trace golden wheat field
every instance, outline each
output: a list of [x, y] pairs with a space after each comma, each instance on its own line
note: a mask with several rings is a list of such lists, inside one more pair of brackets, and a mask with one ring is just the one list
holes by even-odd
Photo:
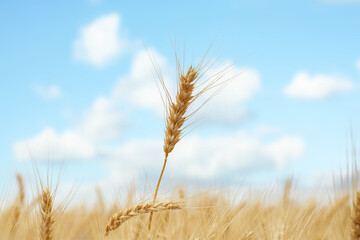
[[[293, 197], [292, 180], [288, 180], [283, 188], [283, 193], [277, 202], [269, 203], [266, 195], [235, 194], [229, 191], [199, 191], [190, 195], [183, 187], [176, 187], [166, 201], [148, 202], [136, 202], [134, 189], [129, 192], [125, 202], [118, 204], [106, 204], [99, 188], [97, 201], [91, 208], [84, 206], [71, 207], [65, 209], [54, 204], [52, 193], [46, 187], [38, 197], [30, 200], [24, 190], [22, 176], [18, 175], [19, 192], [17, 198], [1, 209], [0, 224], [1, 239], [195, 239], [230, 239], [253, 240], [318, 239], [359, 239], [359, 200], [355, 199], [353, 205], [350, 193], [331, 197], [331, 201], [324, 203], [312, 198], [299, 201]], [[148, 227], [149, 213], [154, 213], [151, 231]]]
[[[313, 196], [297, 199], [294, 194], [293, 182], [290, 178], [283, 187], [282, 194], [275, 197], [276, 201], [270, 201], [269, 191], [264, 189], [263, 193], [239, 192], [220, 188], [215, 191], [207, 191], [199, 189], [195, 192], [186, 190], [186, 186], [176, 188], [164, 199], [157, 198], [168, 157], [183, 136], [183, 130], [188, 120], [197, 110], [189, 112], [190, 106], [204, 93], [212, 88], [220, 89], [229, 82], [221, 78], [228, 68], [215, 75], [213, 79], [206, 80], [207, 86], [199, 88], [198, 82], [205, 65], [200, 64], [195, 67], [191, 67], [186, 71], [179, 70], [177, 91], [175, 96], [170, 96], [163, 82], [160, 83], [165, 93], [165, 104], [167, 108], [164, 144], [163, 143], [164, 162], [154, 195], [141, 200], [137, 199], [134, 190], [129, 192], [126, 201], [109, 204], [102, 195], [101, 189], [97, 189], [97, 202], [89, 208], [87, 205], [71, 207], [68, 202], [56, 202], [56, 189], [49, 187], [49, 182], [38, 179], [35, 197], [25, 192], [25, 182], [23, 176], [17, 174], [18, 192], [17, 198], [2, 202], [0, 216], [0, 239], [39, 239], [43, 240], [60, 239], [75, 239], [79, 240], [96, 239], [166, 239], [170, 240], [183, 239], [200, 240], [223, 239], [246, 240], [323, 240], [360, 239], [360, 194], [353, 190], [345, 190], [341, 192], [329, 192], [327, 201], [320, 200]], [[353, 188], [356, 189], [356, 185], [353, 181]]]

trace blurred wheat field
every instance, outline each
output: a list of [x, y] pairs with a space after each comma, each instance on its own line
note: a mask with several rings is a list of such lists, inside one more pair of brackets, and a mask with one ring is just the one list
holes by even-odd
[[[134, 209], [144, 206], [135, 199], [134, 192], [129, 192], [126, 202], [119, 206], [105, 203], [98, 188], [98, 200], [91, 208], [84, 206], [71, 207], [64, 209], [52, 206], [53, 211], [48, 216], [44, 216], [44, 199], [43, 195], [25, 202], [26, 195], [22, 181], [18, 180], [19, 188], [19, 193], [16, 199], [2, 208], [0, 215], [0, 239], [116, 239], [199, 239], [275, 240], [301, 240], [306, 239], [313, 240], [324, 239], [328, 240], [343, 239], [359, 239], [355, 232], [358, 230], [357, 207], [352, 205], [351, 193], [335, 194], [328, 203], [320, 202], [313, 198], [301, 200], [293, 199], [291, 188], [291, 180], [286, 181], [282, 195], [277, 202], [270, 203], [265, 196], [251, 197], [251, 195], [237, 197], [229, 191], [211, 192], [201, 192], [190, 195], [181, 187], [174, 190], [168, 198], [168, 203], [180, 203], [177, 208], [159, 209], [164, 211], [155, 212], [151, 230], [147, 228], [149, 214], [146, 210], [134, 215]], [[117, 228], [105, 236], [107, 226], [112, 215], [120, 210], [126, 212], [129, 208], [130, 217], [125, 219]], [[44, 189], [44, 194], [49, 190]], [[49, 235], [45, 236], [48, 230]], [[158, 206], [162, 202], [158, 201]]]

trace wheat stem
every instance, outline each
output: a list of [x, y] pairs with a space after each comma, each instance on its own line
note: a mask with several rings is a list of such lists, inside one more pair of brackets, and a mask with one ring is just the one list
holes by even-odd
[[[159, 186], [164, 172], [167, 161], [167, 155], [164, 160], [164, 162], [160, 176], [158, 180], [154, 196], [153, 201], [154, 204], [158, 193]], [[149, 231], [151, 228], [151, 224], [153, 215], [153, 211], [152, 213], [151, 211], [149, 219], [148, 227]]]

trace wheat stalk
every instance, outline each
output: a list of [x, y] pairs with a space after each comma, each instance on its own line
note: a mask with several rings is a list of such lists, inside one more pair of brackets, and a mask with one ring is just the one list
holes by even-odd
[[142, 203], [130, 208], [122, 210], [112, 216], [110, 220], [105, 229], [105, 236], [107, 236], [108, 235], [110, 231], [116, 230], [120, 225], [129, 219], [136, 216], [147, 213], [159, 212], [160, 211], [169, 210], [182, 209], [182, 207], [181, 202], [162, 202], [158, 203], [152, 203], [142, 204]]
[[[187, 118], [186, 114], [188, 109], [192, 102], [194, 97], [193, 93], [198, 73], [196, 69], [190, 66], [186, 74], [181, 74], [177, 93], [175, 102], [171, 101], [170, 103], [167, 122], [166, 122], [164, 143], [163, 148], [165, 155], [163, 166], [160, 176], [158, 180], [153, 200], [153, 203], [155, 203], [158, 191], [160, 184], [166, 165], [168, 156], [172, 151], [180, 139], [182, 134], [183, 126]], [[151, 213], [149, 219], [149, 223], [148, 228], [151, 229], [151, 224], [153, 213]]]
[[53, 214], [53, 200], [49, 189], [47, 187], [43, 192], [42, 194], [40, 210], [41, 210], [41, 219], [40, 236], [40, 240], [49, 240], [53, 239], [53, 227], [54, 223]]

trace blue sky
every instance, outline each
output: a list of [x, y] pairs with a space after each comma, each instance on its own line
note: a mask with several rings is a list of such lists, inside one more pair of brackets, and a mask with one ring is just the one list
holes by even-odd
[[243, 72], [198, 114], [203, 123], [184, 137], [170, 157], [163, 182], [217, 184], [239, 184], [245, 182], [261, 186], [293, 174], [302, 185], [307, 187], [327, 180], [332, 171], [339, 172], [339, 167], [345, 163], [351, 122], [355, 136], [360, 129], [359, 96], [360, 62], [360, 1], [321, 0], [295, 1], [199, 1], [165, 2], [161, 1], [125, 2], [101, 0], [83, 1], [41, 2], [25, 2], [20, 5], [8, 1], [0, 4], [0, 91], [0, 126], [1, 176], [7, 181], [11, 181], [15, 172], [26, 173], [32, 169], [31, 154], [42, 172], [46, 169], [47, 161], [51, 161], [57, 170], [65, 166], [63, 183], [67, 185], [80, 180], [84, 192], [93, 190], [94, 186], [124, 187], [134, 180], [139, 182], [146, 177], [151, 188], [158, 176], [162, 163], [163, 111], [158, 92], [152, 76], [154, 70], [145, 49], [155, 58], [166, 80], [171, 84], [174, 80], [175, 59], [171, 41], [176, 41], [179, 54], [185, 48], [187, 64], [201, 58], [213, 40], [211, 52], [219, 61], [210, 72], [234, 63], [234, 71]]

